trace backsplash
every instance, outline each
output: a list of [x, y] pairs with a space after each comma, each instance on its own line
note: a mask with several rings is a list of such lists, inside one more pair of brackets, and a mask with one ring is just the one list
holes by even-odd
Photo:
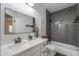
[[51, 15], [53, 21], [55, 22], [51, 22], [51, 37], [53, 41], [59, 42], [72, 45], [76, 46], [77, 45], [77, 41], [75, 35], [75, 31], [74, 27], [75, 27], [73, 23], [72, 23], [75, 19], [77, 15], [77, 6], [75, 5], [76, 6], [69, 7], [65, 9], [52, 13], [52, 17]]
[[[28, 40], [29, 33], [26, 33], [22, 34], [9, 34], [5, 35], [4, 39], [5, 41], [4, 42], [5, 44], [3, 45], [7, 44], [14, 43], [14, 39], [17, 39], [18, 37], [22, 38], [22, 42], [24, 40]], [[30, 33], [30, 36], [31, 34], [34, 38], [34, 33]]]

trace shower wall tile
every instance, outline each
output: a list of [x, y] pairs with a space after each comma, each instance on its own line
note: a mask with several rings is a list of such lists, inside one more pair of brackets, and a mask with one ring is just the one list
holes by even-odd
[[[74, 31], [75, 29], [74, 28], [75, 24], [74, 26], [72, 22], [75, 20], [75, 19], [77, 15], [77, 5], [71, 7], [69, 7], [59, 11], [52, 13], [51, 19], [55, 21], [51, 23], [51, 36], [53, 41], [55, 41], [63, 43], [72, 45], [77, 46], [77, 42], [76, 37], [75, 38], [76, 32]], [[54, 23], [59, 22], [60, 22], [61, 26], [60, 28], [57, 28], [56, 24]]]

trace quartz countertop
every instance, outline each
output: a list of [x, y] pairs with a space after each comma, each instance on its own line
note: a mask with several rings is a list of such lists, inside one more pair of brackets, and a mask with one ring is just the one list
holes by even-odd
[[14, 43], [2, 46], [1, 47], [1, 55], [4, 56], [12, 56], [22, 52], [31, 48], [44, 42], [48, 40], [46, 39], [40, 38], [36, 38], [36, 39], [29, 41], [25, 40], [25, 41], [21, 43], [15, 44]]

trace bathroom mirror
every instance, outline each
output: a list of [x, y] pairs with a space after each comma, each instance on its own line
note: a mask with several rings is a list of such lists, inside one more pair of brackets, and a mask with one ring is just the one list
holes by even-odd
[[14, 34], [25, 33], [34, 32], [35, 24], [35, 18], [24, 14], [18, 12], [8, 8], [5, 8], [5, 34]]

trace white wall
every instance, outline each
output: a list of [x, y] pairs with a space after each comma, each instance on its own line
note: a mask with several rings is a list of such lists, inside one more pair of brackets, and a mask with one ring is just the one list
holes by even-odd
[[[39, 36], [41, 36], [46, 33], [46, 28], [45, 30], [46, 24], [45, 26], [46, 18], [46, 8], [43, 7], [39, 4], [35, 4], [35, 6], [31, 8], [32, 7], [26, 6], [28, 5], [21, 3], [23, 4], [18, 4], [14, 3], [16, 4], [10, 3], [11, 4], [6, 3], [8, 4], [1, 4], [1, 44], [4, 45], [2, 44], [7, 44], [13, 42], [12, 39], [15, 38], [15, 35], [5, 35], [4, 32], [4, 28], [5, 30], [4, 25], [4, 9], [5, 7], [8, 8], [12, 9], [25, 14], [36, 18], [36, 22], [39, 29]], [[19, 36], [18, 34], [17, 36]], [[21, 34], [21, 36], [22, 36], [22, 35]], [[14, 37], [13, 38], [13, 36], [14, 36]]]
[[[1, 28], [0, 30], [0, 56], [1, 54]], [[1, 3], [0, 5], [0, 29], [1, 27]]]

